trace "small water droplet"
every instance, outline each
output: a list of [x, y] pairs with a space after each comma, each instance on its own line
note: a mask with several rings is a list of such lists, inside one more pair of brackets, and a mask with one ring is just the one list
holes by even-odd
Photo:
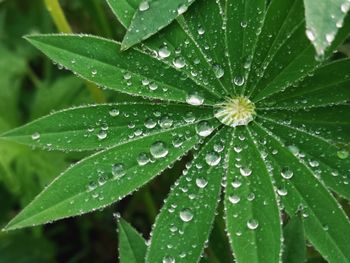
[[188, 95], [186, 98], [186, 102], [191, 105], [195, 106], [199, 106], [203, 104], [204, 100], [204, 98], [197, 92], [193, 92], [189, 94]]
[[343, 159], [347, 159], [349, 155], [349, 152], [346, 150], [339, 150], [337, 153], [338, 158]]
[[31, 135], [32, 140], [39, 140], [40, 138], [40, 133], [36, 132]]
[[288, 167], [284, 167], [281, 171], [281, 176], [285, 179], [291, 179], [293, 176], [293, 171]]
[[246, 177], [251, 175], [252, 174], [252, 170], [246, 167], [241, 167], [240, 170], [241, 175]]
[[162, 260], [162, 263], [175, 263], [175, 259], [172, 257], [168, 256], [164, 256]]
[[139, 6], [139, 10], [143, 12], [144, 11], [148, 10], [150, 6], [148, 1], [142, 1]]
[[181, 15], [187, 11], [188, 7], [184, 4], [180, 5], [177, 9], [177, 11], [178, 15]]
[[240, 197], [236, 195], [232, 195], [228, 197], [230, 198], [229, 199], [230, 203], [235, 204], [239, 203], [240, 199]]
[[196, 181], [196, 185], [200, 188], [205, 188], [207, 186], [208, 182], [206, 179], [202, 178], [197, 178]]
[[241, 86], [245, 83], [245, 81], [244, 77], [240, 76], [236, 76], [234, 79], [234, 83], [235, 85], [240, 87]]
[[224, 70], [221, 66], [217, 64], [218, 65], [214, 65], [213, 68], [216, 78], [220, 79], [221, 78], [223, 77], [225, 72], [224, 71]]
[[166, 58], [170, 56], [171, 54], [171, 53], [167, 46], [163, 46], [158, 50], [158, 54], [160, 58]]
[[115, 117], [119, 115], [120, 113], [121, 112], [117, 109], [112, 109], [109, 111], [109, 115], [112, 117]]
[[137, 158], [137, 161], [140, 166], [143, 166], [149, 163], [150, 161], [150, 157], [148, 153], [140, 153]]
[[254, 219], [251, 219], [247, 221], [247, 227], [252, 230], [253, 230], [257, 229], [259, 225], [258, 221]]

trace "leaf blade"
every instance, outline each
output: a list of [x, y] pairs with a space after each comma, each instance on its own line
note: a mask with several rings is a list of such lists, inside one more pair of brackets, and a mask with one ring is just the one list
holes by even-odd
[[[223, 128], [213, 136], [209, 142], [204, 146], [197, 156], [187, 174], [181, 177], [175, 185], [170, 194], [157, 219], [152, 232], [152, 236], [151, 245], [147, 253], [146, 262], [159, 262], [167, 260], [179, 260], [183, 260], [181, 255], [185, 255], [187, 262], [198, 262], [213, 221], [216, 208], [219, 198], [224, 167], [217, 162], [224, 162], [224, 152], [214, 153], [219, 159], [215, 159], [215, 165], [211, 166], [206, 162], [207, 154], [212, 153], [215, 144], [221, 144], [221, 138], [227, 136], [227, 129]], [[198, 167], [202, 167], [202, 172], [198, 174]]]
[[147, 247], [146, 242], [142, 236], [128, 223], [124, 219], [120, 218], [118, 221], [119, 239], [119, 258], [121, 263], [140, 263], [144, 262], [145, 254], [146, 256]]
[[284, 228], [284, 247], [283, 258], [282, 262], [291, 263], [301, 263], [306, 262], [306, 245], [304, 236], [304, 232], [302, 219], [300, 215], [295, 216], [290, 218], [287, 224]]

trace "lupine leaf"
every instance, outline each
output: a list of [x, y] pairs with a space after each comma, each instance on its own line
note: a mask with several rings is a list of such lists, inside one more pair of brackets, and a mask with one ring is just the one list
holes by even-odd
[[122, 104], [96, 105], [81, 107], [60, 111], [39, 119], [26, 125], [10, 131], [3, 135], [4, 138], [29, 145], [52, 149], [75, 151], [84, 150], [93, 150], [106, 148], [118, 144], [130, 141], [154, 134], [167, 129], [186, 125], [204, 119], [210, 118], [212, 114], [212, 110], [208, 108], [191, 107], [186, 105], [141, 103], [126, 103]]
[[171, 23], [176, 17], [184, 13], [187, 9], [195, 0], [147, 0], [145, 1], [139, 1], [139, 5], [128, 29], [127, 33], [124, 38], [122, 44], [122, 49], [127, 49], [132, 46], [138, 43], [154, 34], [164, 27]]
[[267, 100], [261, 102], [261, 106], [265, 105], [269, 107], [285, 109], [289, 109], [306, 108], [324, 106], [331, 106], [335, 104], [341, 104], [347, 102], [350, 97], [350, 90], [349, 86], [350, 82], [350, 76], [349, 72], [350, 64], [350, 59], [343, 59], [334, 61], [323, 66], [318, 69], [309, 77], [308, 77], [297, 86], [288, 89], [284, 92], [272, 96]]
[[146, 263], [161, 262], [175, 262], [184, 260], [187, 262], [198, 262], [211, 228], [221, 189], [221, 182], [224, 172], [224, 167], [226, 148], [224, 143], [228, 136], [227, 128], [226, 127], [218, 131], [203, 147], [193, 161], [191, 167], [177, 182], [171, 191], [156, 221], [152, 234], [151, 244], [146, 257]]
[[[133, 95], [145, 96], [158, 99], [185, 102], [190, 92], [199, 91], [201, 88], [188, 78], [184, 77], [182, 73], [172, 68], [168, 68], [164, 67], [163, 63], [154, 58], [149, 55], [137, 50], [130, 50], [126, 52], [119, 51], [120, 44], [114, 41], [93, 36], [83, 35], [69, 35], [57, 34], [55, 35], [36, 35], [26, 37], [30, 42], [57, 63], [71, 70], [76, 74], [101, 86], [127, 93]], [[202, 97], [206, 99], [205, 103], [211, 105], [215, 97], [209, 92], [205, 90], [201, 90]]]
[[[191, 124], [186, 127], [176, 128], [155, 134], [151, 136], [123, 144], [118, 145], [87, 158], [71, 167], [48, 186], [40, 195], [9, 223], [6, 228], [7, 230], [46, 223], [55, 220], [89, 212], [108, 205], [119, 200], [147, 182], [166, 168], [193, 147], [199, 140], [195, 128], [196, 124]], [[178, 140], [179, 135], [183, 136], [179, 148], [179, 141], [173, 146], [174, 140]], [[150, 153], [152, 145], [155, 145], [154, 150], [155, 155]]]
[[350, 8], [350, 3], [346, 0], [324, 0], [322, 1], [304, 0], [305, 10], [306, 23], [307, 27], [307, 34], [310, 40], [314, 46], [318, 54], [323, 55], [326, 49], [330, 46], [334, 39], [336, 34], [339, 29], [343, 24], [343, 20], [347, 13]]
[[225, 0], [225, 13], [227, 21], [225, 25], [226, 40], [226, 44], [228, 51], [228, 55], [232, 70], [229, 74], [234, 76], [231, 85], [234, 84], [236, 93], [242, 94], [242, 86], [246, 84], [246, 80], [248, 76], [256, 45], [259, 34], [257, 34], [261, 29], [265, 16], [266, 0], [259, 0], [252, 2], [244, 0], [233, 1]]
[[[190, 9], [185, 18], [179, 18], [181, 23], [175, 21], [170, 25], [158, 34], [145, 41], [144, 45], [152, 51], [152, 54], [157, 54], [160, 59], [170, 67], [175, 67], [176, 62], [182, 62], [183, 66], [180, 70], [204, 89], [215, 94], [220, 98], [225, 90], [221, 81], [216, 75], [218, 62], [213, 61], [211, 50], [207, 50], [201, 45], [201, 41], [193, 37], [198, 35], [198, 24], [191, 25], [191, 21], [199, 21], [202, 12], [197, 12], [193, 14], [192, 10], [196, 10], [203, 11], [209, 4], [211, 8], [210, 14], [220, 21], [214, 21], [219, 24], [222, 23], [222, 19], [219, 15], [220, 9], [216, 1], [209, 1], [205, 0], [206, 5], [201, 4], [202, 1], [197, 1]], [[121, 23], [128, 27], [129, 17], [120, 12], [119, 5], [128, 5], [128, 11], [130, 7], [127, 0], [119, 0], [118, 3], [112, 4], [112, 0], [110, 4], [112, 9], [117, 16]], [[213, 19], [205, 19], [201, 24], [201, 32], [210, 30], [214, 30], [211, 25], [213, 23]], [[225, 79], [231, 75], [226, 72]], [[198, 37], [204, 38], [203, 34]], [[193, 29], [191, 33], [189, 26]]]
[[277, 110], [261, 111], [260, 116], [276, 120], [281, 120], [286, 123], [291, 123], [295, 127], [303, 129], [315, 134], [319, 135], [336, 144], [340, 144], [345, 145], [349, 144], [350, 138], [350, 105], [337, 105], [339, 106], [314, 108], [308, 109], [303, 109], [295, 111], [285, 110]]
[[287, 224], [283, 229], [284, 235], [284, 245], [283, 258], [282, 262], [291, 263], [302, 263], [306, 262], [306, 247], [304, 234], [303, 223], [300, 215], [296, 216], [290, 218]]
[[313, 171], [327, 186], [340, 195], [350, 200], [349, 184], [350, 180], [348, 171], [350, 170], [350, 159], [342, 159], [338, 156], [341, 149], [319, 135], [315, 132], [311, 132], [301, 128], [294, 127], [293, 124], [286, 124], [282, 122], [279, 125], [276, 121], [265, 119], [264, 120], [267, 126], [273, 125], [274, 129], [273, 130], [276, 135], [283, 139], [288, 148], [297, 156], [304, 156], [305, 160]]
[[228, 160], [228, 170], [225, 197], [226, 218], [227, 230], [234, 253], [235, 257], [238, 262], [250, 262], [254, 263], [263, 262], [279, 262], [281, 250], [281, 227], [279, 211], [277, 203], [277, 198], [271, 180], [269, 172], [261, 156], [261, 154], [255, 146], [249, 134], [245, 128], [236, 129], [234, 136], [233, 145], [230, 146]]
[[331, 194], [317, 178], [313, 172], [299, 156], [295, 156], [275, 134], [259, 125], [253, 125], [254, 137], [264, 144], [265, 151], [275, 153], [266, 156], [266, 160], [273, 168], [274, 177], [281, 196], [281, 200], [286, 210], [290, 215], [294, 215], [297, 211], [301, 210], [304, 218], [305, 233], [308, 238], [315, 247], [327, 261], [345, 263], [350, 260], [350, 245], [347, 241], [350, 234], [350, 223], [340, 206]]
[[118, 221], [119, 241], [119, 258], [121, 263], [143, 263], [146, 254], [147, 248], [146, 242], [142, 236], [128, 223], [124, 219], [120, 218]]

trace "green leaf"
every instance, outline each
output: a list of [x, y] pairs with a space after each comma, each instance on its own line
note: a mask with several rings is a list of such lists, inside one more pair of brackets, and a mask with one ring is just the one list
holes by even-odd
[[320, 1], [308, 0], [304, 0], [306, 21], [307, 29], [306, 33], [309, 39], [315, 47], [316, 51], [319, 55], [324, 55], [326, 49], [330, 46], [334, 39], [336, 35], [339, 28], [343, 26], [343, 21], [347, 13], [350, 8], [349, 2], [345, 0], [326, 0]]
[[170, 128], [182, 126], [212, 117], [212, 111], [210, 108], [198, 107], [192, 107], [187, 105], [165, 104], [164, 105], [148, 103], [125, 103], [123, 104], [93, 105], [69, 109], [57, 112], [5, 133], [3, 137], [9, 140], [49, 149], [75, 151], [103, 149], [118, 144], [123, 143], [151, 135]]
[[350, 79], [349, 71], [350, 63], [350, 59], [344, 59], [340, 60], [337, 60], [330, 63], [326, 64], [318, 69], [310, 76], [296, 86], [288, 89], [284, 92], [272, 96], [258, 104], [261, 107], [267, 107], [279, 109], [290, 109], [307, 108], [323, 106], [331, 106], [335, 104], [343, 104], [348, 101], [350, 94], [350, 87], [349, 89]]
[[215, 212], [219, 198], [222, 178], [224, 174], [224, 167], [226, 148], [223, 143], [229, 134], [228, 130], [225, 126], [213, 136], [210, 140], [206, 142], [193, 161], [190, 168], [183, 174], [172, 189], [157, 219], [153, 229], [151, 243], [146, 258], [146, 263], [161, 262], [176, 262], [185, 260], [187, 262], [198, 262], [209, 234], [214, 218]]
[[242, 93], [241, 86], [245, 85], [249, 72], [254, 52], [256, 48], [257, 41], [259, 34], [257, 34], [261, 29], [265, 16], [266, 0], [249, 1], [241, 0], [232, 2], [234, 1], [225, 0], [225, 14], [227, 20], [225, 26], [226, 40], [225, 44], [227, 46], [231, 69], [230, 75], [234, 76], [231, 83], [234, 83], [234, 90], [238, 89], [237, 93]]
[[308, 109], [301, 109], [296, 111], [284, 110], [275, 110], [259, 111], [259, 116], [273, 119], [282, 123], [291, 123], [294, 127], [309, 131], [313, 134], [320, 136], [333, 143], [333, 144], [348, 145], [350, 140], [350, 105], [337, 105], [339, 106], [314, 108]]
[[177, 17], [185, 12], [188, 8], [195, 0], [148, 0], [144, 1], [139, 1], [139, 5], [128, 29], [127, 33], [124, 38], [122, 44], [121, 48], [125, 50], [147, 38], [156, 33], [161, 29], [168, 25]]
[[289, 215], [293, 215], [297, 212], [301, 210], [304, 218], [305, 233], [308, 238], [315, 247], [327, 261], [345, 263], [350, 261], [350, 245], [347, 241], [350, 234], [350, 224], [348, 219], [338, 203], [332, 195], [324, 186], [310, 168], [306, 165], [304, 160], [299, 156], [295, 156], [279, 138], [270, 130], [268, 130], [260, 125], [252, 125], [254, 136], [260, 142], [259, 147], [266, 148], [266, 152], [273, 153], [266, 156], [266, 160], [273, 168], [272, 172], [281, 197], [281, 201]]
[[[218, 41], [223, 42], [222, 19], [220, 15], [221, 9], [219, 5], [214, 1], [202, 0], [195, 3], [191, 6], [185, 17], [179, 18], [166, 28], [143, 43], [147, 48], [167, 65], [176, 68], [175, 64], [180, 65], [182, 72], [190, 79], [191, 79], [205, 91], [213, 94], [219, 98], [222, 97], [222, 93], [226, 91], [221, 78], [217, 77], [221, 70], [218, 63], [223, 67], [228, 63], [224, 61], [221, 50], [214, 45], [212, 48], [213, 52], [201, 45], [203, 38], [207, 39], [206, 34], [198, 35], [198, 23], [200, 23], [202, 29], [215, 38], [214, 32], [221, 32]], [[122, 24], [128, 25], [128, 14], [131, 7], [126, 0], [118, 0], [119, 5], [111, 4], [112, 9]], [[211, 19], [203, 17], [203, 11], [210, 9]], [[223, 68], [225, 72], [223, 79], [231, 78], [229, 72]], [[121, 8], [117, 9], [120, 4], [123, 7], [127, 7], [124, 13]], [[220, 56], [220, 61], [217, 61], [216, 56]], [[201, 96], [201, 91], [197, 93]], [[213, 26], [212, 24], [217, 25], [217, 27]], [[232, 86], [231, 82], [228, 86]]]
[[106, 206], [124, 197], [146, 183], [173, 163], [192, 148], [199, 142], [195, 124], [190, 124], [187, 126], [166, 130], [145, 138], [141, 138], [127, 143], [123, 143], [89, 157], [72, 166], [55, 180], [7, 225], [6, 229], [8, 230], [46, 223], [56, 220], [89, 212]]
[[106, 0], [114, 14], [125, 28], [128, 28], [130, 25], [133, 17], [138, 7], [142, 0]]
[[[348, 172], [350, 169], [350, 159], [342, 159], [338, 156], [341, 148], [337, 147], [331, 142], [319, 135], [319, 132], [314, 132], [293, 126], [293, 124], [288, 124], [270, 119], [264, 119], [264, 124], [268, 127], [272, 125], [274, 133], [281, 138], [291, 151], [297, 156], [301, 156], [308, 163], [309, 167], [318, 178], [324, 182], [327, 186], [340, 195], [350, 200], [350, 195], [349, 186], [350, 178]], [[323, 127], [320, 124], [319, 127]]]
[[182, 73], [171, 67], [165, 67], [163, 63], [150, 55], [138, 50], [130, 50], [126, 52], [119, 51], [120, 44], [114, 41], [92, 36], [84, 35], [71, 35], [57, 34], [55, 35], [36, 35], [26, 37], [30, 42], [57, 63], [71, 70], [78, 75], [101, 86], [133, 95], [144, 96], [151, 98], [174, 101], [186, 102], [190, 94], [196, 91], [201, 91], [201, 95], [205, 100], [205, 104], [211, 105], [217, 100], [210, 92], [199, 87], [193, 81], [188, 78], [184, 77]]
[[269, 171], [263, 160], [262, 155], [255, 146], [250, 135], [246, 128], [238, 128], [235, 132], [233, 141], [229, 151], [228, 162], [228, 170], [225, 196], [226, 220], [227, 230], [235, 257], [238, 262], [280, 262], [281, 246], [281, 238], [282, 234], [278, 204], [277, 199], [272, 182]]
[[305, 242], [303, 224], [302, 219], [300, 215], [294, 216], [290, 218], [287, 224], [283, 229], [284, 235], [284, 245], [283, 258], [282, 262], [289, 263], [302, 263], [306, 262], [306, 246]]
[[124, 219], [120, 218], [118, 221], [119, 239], [119, 258], [121, 263], [140, 263], [144, 262], [145, 254], [146, 256], [147, 247], [146, 242], [142, 236], [128, 223]]

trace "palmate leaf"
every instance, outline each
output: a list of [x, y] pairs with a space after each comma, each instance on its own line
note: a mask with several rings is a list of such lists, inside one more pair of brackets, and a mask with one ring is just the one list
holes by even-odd
[[104, 151], [100, 152], [85, 159], [71, 167], [49, 185], [40, 195], [9, 223], [6, 229], [13, 229], [45, 223], [55, 220], [92, 211], [98, 208], [104, 207], [120, 199], [134, 191], [165, 169], [192, 148], [199, 142], [199, 137], [196, 130], [196, 124], [187, 124], [189, 125], [158, 132], [152, 135], [129, 142], [120, 144]]
[[335, 199], [314, 174], [311, 168], [309, 168], [303, 159], [299, 156], [294, 155], [279, 138], [274, 133], [259, 125], [252, 125], [254, 137], [264, 145], [265, 151], [270, 153], [266, 158], [267, 165], [271, 165], [273, 168], [272, 172], [283, 204], [286, 210], [290, 215], [294, 215], [297, 211], [301, 210], [303, 214], [304, 218], [305, 233], [308, 238], [321, 254], [330, 262], [348, 262], [350, 259], [350, 246], [347, 240], [350, 233], [350, 225], [348, 219]]
[[198, 262], [213, 222], [216, 209], [219, 199], [222, 179], [225, 171], [224, 166], [226, 149], [223, 143], [229, 138], [229, 132], [227, 126], [216, 133], [201, 149], [188, 170], [176, 183], [165, 203], [156, 221], [152, 234], [151, 244], [146, 257], [146, 263], [159, 262]]
[[4, 138], [29, 145], [56, 150], [74, 151], [103, 149], [114, 145], [123, 143], [161, 132], [166, 130], [211, 118], [213, 111], [209, 108], [196, 108], [185, 105], [167, 104], [162, 105], [151, 103], [125, 103], [123, 104], [96, 105], [74, 108], [60, 111], [39, 119], [26, 125], [8, 132], [3, 135]]
[[319, 2], [311, 0], [304, 0], [305, 10], [305, 14], [307, 29], [307, 33], [308, 37], [314, 46], [316, 50], [319, 55], [323, 55], [325, 51], [330, 45], [332, 43], [339, 28], [342, 27], [344, 18], [350, 8], [350, 3], [346, 0], [326, 0]]
[[[115, 119], [110, 116], [111, 105], [95, 105], [95, 110], [85, 107], [59, 112], [7, 134], [9, 139], [43, 147], [49, 142], [50, 133], [56, 130], [61, 118], [77, 125], [79, 130], [70, 150], [79, 149], [106, 149], [72, 166], [56, 180], [9, 224], [9, 229], [47, 222], [87, 212], [108, 205], [133, 191], [151, 179], [191, 149], [195, 149], [193, 164], [175, 184], [153, 228], [151, 244], [146, 256], [146, 262], [197, 262], [200, 258], [211, 228], [222, 185], [224, 190], [226, 228], [237, 263], [276, 263], [283, 259], [282, 227], [286, 212], [292, 217], [299, 211], [303, 216], [306, 236], [320, 253], [331, 263], [350, 262], [349, 247], [345, 239], [349, 236], [349, 221], [330, 191], [349, 199], [349, 162], [348, 155], [349, 135], [348, 108], [349, 94], [346, 88], [348, 81], [347, 60], [325, 63], [315, 58], [314, 49], [305, 33], [304, 8], [302, 0], [247, 1], [201, 0], [192, 4], [186, 13], [135, 48], [122, 52], [120, 43], [90, 36], [54, 35], [30, 37], [30, 41], [55, 61], [81, 76], [108, 88], [161, 101], [153, 104], [119, 104], [123, 109]], [[130, 27], [141, 0], [109, 0], [112, 9], [126, 29]], [[207, 135], [215, 128], [212, 138], [201, 140], [198, 121], [213, 119], [218, 107], [224, 107], [234, 118], [234, 123], [248, 126], [234, 128], [221, 125], [215, 120], [210, 120], [212, 128], [205, 128]], [[255, 112], [242, 108], [254, 121], [245, 123], [237, 116], [232, 108], [216, 105], [229, 97], [242, 96], [256, 104]], [[151, 146], [161, 141], [169, 148], [168, 154], [143, 166], [138, 163], [138, 158], [150, 153]], [[349, 16], [323, 58], [329, 58], [337, 46], [343, 42], [350, 30]], [[54, 143], [57, 150], [67, 146], [67, 128]], [[101, 141], [96, 140], [104, 119], [108, 124], [107, 137]], [[150, 116], [160, 125], [149, 131], [143, 127]], [[84, 136], [90, 122], [95, 128], [93, 136], [85, 141]], [[112, 172], [120, 171], [121, 163], [125, 169], [126, 174], [113, 180]], [[43, 129], [40, 140], [31, 140], [32, 131]], [[160, 127], [163, 116], [168, 123], [168, 117], [173, 120], [172, 126]], [[46, 126], [50, 117], [56, 120], [53, 128]], [[190, 111], [197, 117], [190, 122], [186, 115]], [[178, 133], [183, 134], [180, 148], [175, 147], [179, 143]], [[66, 113], [76, 116], [72, 118], [64, 117]], [[228, 125], [226, 120], [218, 118], [222, 123]], [[329, 97], [327, 90], [335, 93]]]
[[248, 131], [245, 128], [236, 130], [229, 150], [227, 182], [225, 197], [226, 219], [228, 233], [235, 256], [238, 262], [279, 262], [281, 251], [281, 239], [282, 235], [281, 230], [279, 210], [276, 196], [269, 172], [258, 149], [256, 148]]
[[145, 254], [146, 256], [147, 247], [146, 242], [142, 236], [128, 223], [124, 219], [120, 218], [118, 221], [119, 241], [119, 258], [121, 263], [140, 263], [144, 262]]

